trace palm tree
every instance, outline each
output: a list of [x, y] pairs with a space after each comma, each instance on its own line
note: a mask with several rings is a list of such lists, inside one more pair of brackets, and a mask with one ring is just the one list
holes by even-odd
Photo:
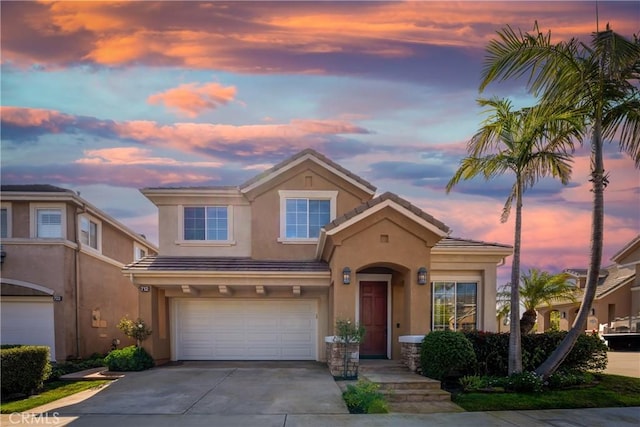
[[[537, 319], [537, 312], [536, 308], [543, 304], [552, 307], [553, 302], [561, 300], [568, 300], [572, 302], [576, 302], [576, 287], [568, 281], [569, 275], [564, 273], [554, 275], [534, 268], [529, 270], [527, 274], [522, 274], [519, 286], [520, 303], [524, 306], [525, 310], [520, 321], [520, 326], [521, 334], [527, 334], [532, 331]], [[511, 293], [509, 284], [508, 283], [498, 295], [498, 301], [505, 301], [510, 298]]]
[[[514, 111], [511, 102], [494, 98], [489, 100], [481, 99], [477, 102], [482, 106], [488, 107], [492, 114], [470, 141], [467, 148], [469, 155], [462, 160], [459, 168], [446, 186], [447, 193], [462, 179], [470, 179], [482, 174], [486, 180], [511, 172], [515, 177], [513, 186], [503, 208], [501, 222], [507, 222], [514, 199], [516, 204], [515, 232], [511, 279], [512, 286], [511, 307], [519, 307], [519, 290], [517, 285], [519, 277], [522, 221], [522, 203], [524, 190], [533, 186], [540, 178], [550, 175], [560, 179], [563, 184], [568, 184], [571, 172], [571, 155], [567, 150], [573, 148], [572, 140], [580, 131], [577, 121], [562, 109], [546, 110], [536, 107]], [[512, 310], [510, 316], [509, 373], [522, 372], [522, 352], [518, 310]]]
[[618, 139], [619, 148], [634, 159], [636, 167], [640, 166], [640, 89], [637, 84], [640, 77], [640, 41], [636, 35], [632, 42], [614, 32], [607, 26], [606, 30], [594, 32], [590, 46], [573, 39], [567, 42], [551, 43], [551, 33], [542, 34], [536, 24], [532, 33], [517, 33], [508, 27], [498, 32], [498, 40], [493, 40], [488, 44], [480, 92], [492, 81], [528, 76], [527, 88], [536, 96], [540, 96], [541, 105], [553, 106], [564, 105], [573, 110], [577, 117], [582, 117], [586, 126], [590, 128], [591, 150], [591, 164], [590, 179], [592, 183], [593, 203], [589, 270], [583, 300], [574, 323], [565, 338], [544, 363], [536, 369], [536, 373], [546, 378], [556, 371], [573, 347], [579, 335], [583, 333], [596, 290], [602, 257], [603, 237], [604, 190], [608, 181], [603, 162], [603, 140]]

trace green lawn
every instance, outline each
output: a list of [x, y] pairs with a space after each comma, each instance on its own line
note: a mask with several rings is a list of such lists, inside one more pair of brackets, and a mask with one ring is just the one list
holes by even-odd
[[54, 381], [44, 384], [44, 390], [39, 394], [23, 399], [0, 404], [0, 413], [7, 414], [17, 412], [23, 412], [36, 407], [40, 406], [85, 390], [102, 387], [111, 381], [105, 380], [99, 380], [95, 381], [77, 381], [73, 382], [67, 381]]
[[452, 396], [452, 400], [467, 411], [521, 410], [579, 408], [640, 406], [640, 379], [614, 375], [596, 374], [595, 378], [598, 384], [591, 387], [576, 388], [564, 390], [545, 391], [541, 393], [462, 393]]

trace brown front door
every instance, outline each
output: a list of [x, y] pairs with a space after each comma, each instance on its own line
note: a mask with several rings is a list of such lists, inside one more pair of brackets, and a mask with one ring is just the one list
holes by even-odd
[[364, 340], [360, 346], [360, 355], [366, 357], [387, 357], [387, 282], [370, 282], [360, 282], [360, 323], [365, 329], [365, 336]]

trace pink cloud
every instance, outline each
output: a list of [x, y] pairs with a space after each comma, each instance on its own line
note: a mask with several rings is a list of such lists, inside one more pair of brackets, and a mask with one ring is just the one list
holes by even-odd
[[19, 127], [43, 127], [50, 131], [55, 132], [60, 130], [61, 125], [73, 123], [74, 116], [66, 114], [53, 110], [27, 108], [8, 106], [0, 106], [0, 114], [3, 124], [13, 125]]
[[176, 110], [179, 114], [191, 117], [195, 117], [207, 110], [213, 110], [234, 100], [236, 93], [236, 89], [233, 85], [225, 87], [216, 82], [207, 84], [187, 83], [161, 93], [155, 94], [148, 97], [147, 102], [151, 104], [162, 104], [171, 109]]
[[85, 157], [77, 160], [74, 163], [90, 165], [102, 165], [106, 164], [115, 165], [146, 165], [169, 166], [209, 167], [220, 167], [223, 163], [217, 162], [176, 161], [175, 159], [163, 157], [153, 157], [151, 149], [146, 149], [135, 147], [123, 147], [119, 148], [111, 148], [91, 150], [84, 150]]

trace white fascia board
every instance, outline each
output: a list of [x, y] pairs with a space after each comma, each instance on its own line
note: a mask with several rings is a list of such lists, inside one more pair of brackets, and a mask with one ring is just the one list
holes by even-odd
[[508, 256], [513, 254], [513, 250], [508, 248], [479, 247], [457, 248], [439, 248], [436, 246], [431, 250], [432, 255], [473, 255], [486, 254], [493, 255]]
[[243, 193], [246, 193], [260, 186], [278, 176], [284, 173], [307, 160], [310, 160], [345, 180], [369, 194], [374, 195], [375, 191], [371, 189], [340, 171], [309, 153], [297, 159], [277, 170], [267, 175], [261, 179], [246, 187], [239, 190]]
[[433, 224], [427, 221], [405, 208], [401, 206], [392, 200], [386, 200], [374, 206], [355, 216], [336, 227], [326, 232], [328, 236], [334, 235], [356, 223], [385, 208], [389, 207], [393, 209], [437, 235], [444, 237], [448, 235], [448, 233], [442, 230]]

